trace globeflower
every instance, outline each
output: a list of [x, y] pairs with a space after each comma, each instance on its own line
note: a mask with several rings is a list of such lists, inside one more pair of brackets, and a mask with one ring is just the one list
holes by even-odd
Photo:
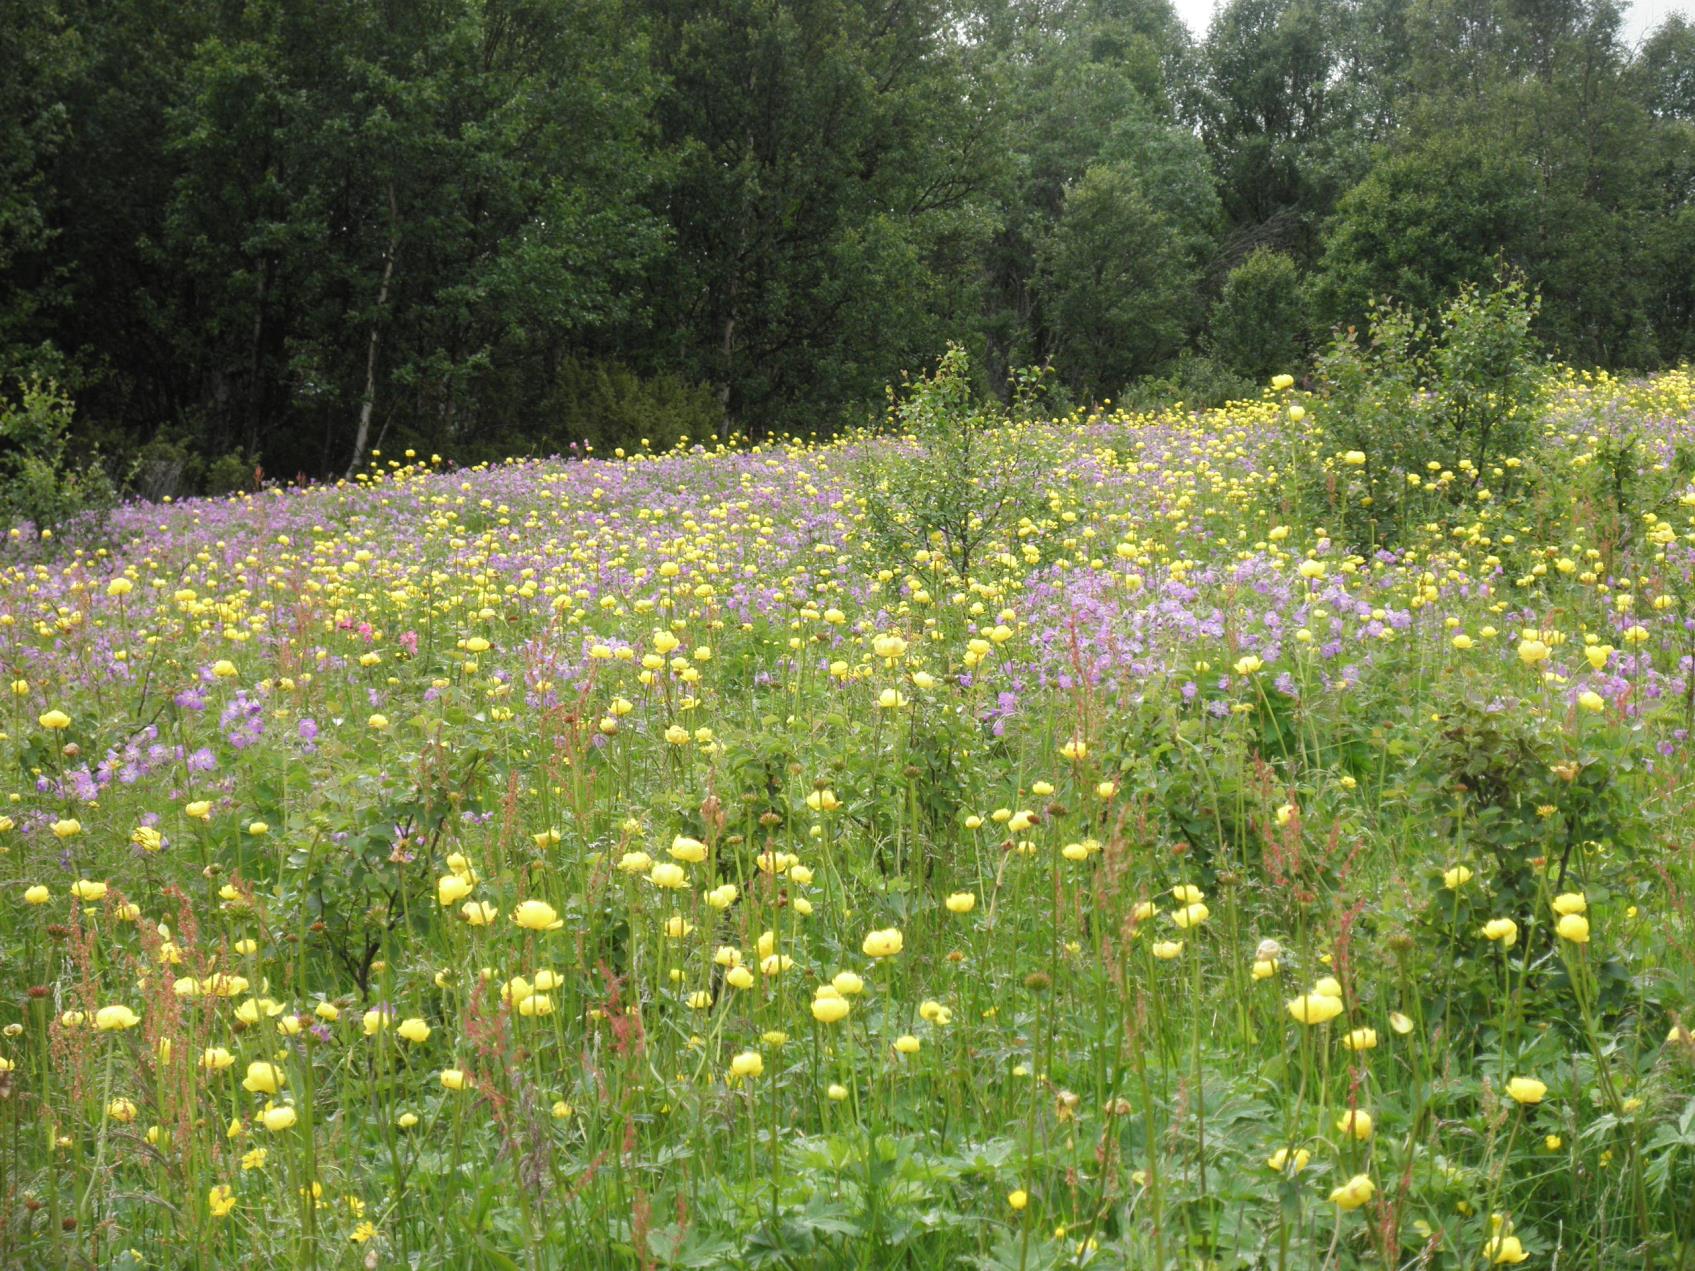
[[126, 1005], [119, 1004], [100, 1008], [95, 1014], [95, 1027], [101, 1031], [120, 1031], [133, 1027], [140, 1022], [140, 1017]]
[[50, 889], [44, 885], [38, 884], [28, 887], [24, 893], [24, 898], [27, 903], [33, 906], [43, 905], [49, 902], [51, 895]]
[[512, 913], [514, 923], [523, 929], [537, 932], [558, 930], [564, 925], [553, 906], [544, 901], [532, 899], [521, 902]]
[[52, 731], [61, 731], [69, 727], [72, 721], [66, 713], [57, 709], [52, 709], [38, 716], [38, 723], [42, 728]]
[[398, 1036], [414, 1044], [421, 1044], [427, 1040], [431, 1033], [431, 1029], [423, 1019], [416, 1017], [412, 1017], [403, 1021], [395, 1030]]
[[957, 892], [949, 895], [944, 902], [947, 910], [951, 913], [961, 915], [970, 913], [976, 905], [976, 897], [974, 893], [968, 892]]
[[286, 1077], [282, 1071], [270, 1063], [263, 1061], [254, 1061], [249, 1064], [241, 1086], [250, 1093], [276, 1094], [286, 1082]]
[[698, 840], [678, 834], [674, 839], [669, 849], [670, 856], [675, 860], [688, 863], [700, 863], [706, 860], [707, 850], [704, 844]]
[[1357, 1174], [1330, 1192], [1328, 1200], [1343, 1211], [1351, 1211], [1359, 1208], [1369, 1202], [1375, 1192], [1375, 1185], [1368, 1175]]
[[1497, 942], [1504, 948], [1510, 948], [1518, 939], [1518, 926], [1512, 918], [1495, 918], [1485, 923], [1481, 930], [1481, 934], [1490, 941]]
[[1351, 1109], [1336, 1121], [1336, 1129], [1339, 1133], [1348, 1134], [1361, 1141], [1369, 1140], [1372, 1134], [1374, 1125], [1371, 1115], [1362, 1109]]
[[1206, 922], [1210, 916], [1210, 910], [1204, 902], [1197, 901], [1171, 913], [1170, 918], [1174, 925], [1181, 929], [1187, 929], [1198, 926]]
[[1507, 1082], [1507, 1093], [1516, 1102], [1522, 1105], [1532, 1105], [1540, 1103], [1548, 1092], [1546, 1084], [1535, 1078], [1515, 1076]]
[[1588, 944], [1590, 937], [1590, 925], [1585, 915], [1573, 913], [1560, 917], [1556, 925], [1556, 932], [1560, 938], [1574, 944]]
[[1286, 1010], [1297, 1022], [1308, 1025], [1324, 1024], [1342, 1014], [1343, 1004], [1340, 998], [1318, 993], [1308, 993], [1286, 1002]]
[[267, 1108], [261, 1115], [260, 1119], [266, 1131], [279, 1132], [292, 1128], [297, 1122], [297, 1112], [291, 1105], [280, 1105]]
[[473, 884], [456, 874], [446, 874], [437, 879], [437, 889], [438, 903], [444, 907], [451, 906], [469, 896], [473, 890]]
[[1484, 1256], [1494, 1265], [1523, 1263], [1530, 1256], [1517, 1236], [1509, 1235], [1495, 1235], [1484, 1246]]
[[902, 932], [894, 927], [881, 930], [875, 930], [867, 934], [862, 944], [862, 951], [867, 957], [882, 958], [898, 955], [902, 950], [904, 942]]
[[1452, 891], [1456, 891], [1470, 881], [1474, 876], [1472, 869], [1463, 864], [1451, 867], [1443, 872], [1442, 879], [1444, 888]]
[[671, 862], [661, 862], [653, 866], [649, 874], [649, 881], [654, 885], [663, 889], [680, 889], [687, 884], [687, 875], [682, 866]]
[[747, 1050], [739, 1053], [732, 1058], [730, 1066], [730, 1076], [735, 1079], [749, 1079], [761, 1076], [764, 1070], [763, 1058], [758, 1051]]
[[232, 1188], [226, 1184], [219, 1184], [210, 1189], [208, 1195], [208, 1208], [213, 1218], [223, 1218], [229, 1215], [236, 1206], [237, 1201]]
[[1553, 898], [1551, 902], [1551, 908], [1556, 915], [1564, 916], [1587, 913], [1587, 898], [1581, 893], [1563, 893]]
[[464, 1071], [456, 1068], [451, 1068], [442, 1071], [439, 1076], [439, 1082], [444, 1089], [457, 1092], [465, 1090], [471, 1083]]
[[107, 883], [85, 879], [79, 879], [70, 889], [73, 896], [84, 901], [95, 902], [104, 898], [108, 890]]
[[851, 1004], [831, 988], [827, 997], [821, 988], [819, 995], [815, 997], [811, 1005], [811, 1012], [814, 1018], [821, 1023], [830, 1024], [838, 1022], [846, 1017], [851, 1011]]
[[1291, 1174], [1300, 1173], [1311, 1161], [1311, 1152], [1304, 1148], [1291, 1149], [1284, 1147], [1276, 1150], [1266, 1161], [1268, 1168], [1279, 1173], [1287, 1172]]

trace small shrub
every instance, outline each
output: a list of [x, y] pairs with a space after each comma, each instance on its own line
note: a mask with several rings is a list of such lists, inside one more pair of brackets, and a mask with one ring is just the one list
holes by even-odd
[[13, 527], [28, 521], [39, 539], [51, 538], [71, 521], [84, 518], [86, 528], [96, 529], [116, 499], [115, 487], [96, 453], [80, 464], [70, 457], [70, 427], [76, 407], [55, 381], [32, 378], [18, 382], [16, 399], [0, 400], [0, 510]]
[[892, 564], [908, 563], [918, 550], [938, 550], [959, 577], [969, 576], [978, 551], [1036, 505], [1040, 458], [1001, 427], [1007, 420], [993, 408], [974, 399], [968, 355], [960, 345], [951, 344], [934, 372], [890, 391], [890, 422], [894, 430], [910, 437], [915, 448], [882, 447], [863, 461], [857, 477], [873, 541], [879, 553]]
[[1291, 372], [1302, 359], [1305, 325], [1298, 268], [1287, 254], [1260, 248], [1229, 272], [1209, 320], [1212, 357], [1228, 371], [1259, 385], [1276, 373]]
[[1489, 291], [1467, 286], [1429, 323], [1393, 303], [1374, 306], [1365, 340], [1352, 328], [1338, 337], [1319, 362], [1318, 463], [1297, 464], [1306, 492], [1326, 518], [1340, 513], [1352, 545], [1363, 548], [1397, 543], [1410, 524], [1521, 493], [1537, 443], [1534, 414], [1544, 372], [1530, 330], [1539, 302], [1518, 279], [1506, 279]]

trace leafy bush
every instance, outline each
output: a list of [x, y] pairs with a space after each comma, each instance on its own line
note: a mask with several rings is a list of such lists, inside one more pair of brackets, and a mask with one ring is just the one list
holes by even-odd
[[96, 453], [80, 464], [69, 457], [71, 421], [76, 410], [72, 401], [53, 380], [33, 378], [18, 381], [16, 400], [0, 399], [0, 486], [0, 510], [15, 529], [22, 521], [31, 524], [38, 538], [48, 539], [74, 519], [88, 517], [94, 529], [116, 500], [115, 487]]
[[655, 450], [669, 449], [681, 438], [709, 438], [718, 434], [724, 423], [723, 405], [712, 385], [692, 383], [671, 372], [645, 378], [621, 363], [601, 360], [583, 361], [567, 360], [556, 375], [548, 412], [559, 422], [547, 439], [559, 450], [575, 443], [586, 443], [597, 452], [641, 448], [645, 439]]
[[1259, 248], [1229, 273], [1209, 318], [1212, 357], [1234, 373], [1258, 384], [1275, 374], [1292, 371], [1301, 359], [1305, 325], [1299, 274], [1293, 259], [1281, 252]]
[[1493, 289], [1463, 288], [1430, 325], [1401, 305], [1375, 304], [1365, 341], [1353, 327], [1339, 336], [1319, 362], [1318, 462], [1300, 465], [1305, 488], [1326, 517], [1340, 512], [1352, 544], [1363, 547], [1399, 542], [1411, 521], [1515, 495], [1537, 444], [1534, 410], [1544, 372], [1530, 331], [1539, 303], [1519, 279], [1501, 279]]
[[1035, 506], [1040, 458], [1000, 427], [1007, 422], [997, 409], [974, 399], [968, 355], [963, 347], [952, 343], [932, 374], [890, 389], [890, 425], [910, 439], [911, 447], [882, 448], [865, 457], [857, 474], [872, 538], [879, 552], [892, 564], [908, 563], [917, 550], [937, 550], [960, 577], [968, 576], [980, 549]]

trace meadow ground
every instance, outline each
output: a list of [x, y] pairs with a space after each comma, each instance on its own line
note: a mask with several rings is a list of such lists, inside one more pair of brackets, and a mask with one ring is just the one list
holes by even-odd
[[108, 549], [57, 552], [14, 534], [0, 592], [0, 811], [0, 1264], [11, 1267], [1380, 1267], [1695, 1266], [1695, 952], [1689, 728], [1695, 716], [1691, 378], [1629, 382], [1569, 374], [1545, 392], [1535, 464], [1429, 472], [1389, 548], [1348, 549], [1294, 494], [1297, 476], [1321, 472], [1339, 508], [1375, 478], [1371, 456], [1318, 454], [1290, 418], [1290, 388], [1217, 412], [1073, 417], [998, 434], [984, 471], [1016, 453], [1042, 463], [1032, 502], [986, 530], [965, 571], [943, 543], [896, 554], [871, 530], [861, 469], [879, 441], [456, 469], [408, 455], [345, 485], [120, 510]]

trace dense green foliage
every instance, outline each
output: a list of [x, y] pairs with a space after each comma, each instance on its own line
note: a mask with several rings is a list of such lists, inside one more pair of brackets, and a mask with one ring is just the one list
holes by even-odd
[[112, 474], [153, 495], [347, 471], [376, 447], [473, 458], [744, 433], [828, 431], [875, 416], [883, 388], [960, 341], [984, 391], [1005, 393], [1013, 367], [1052, 364], [1073, 400], [1122, 396], [1150, 383], [1205, 401], [1283, 367], [1390, 297], [1427, 316], [1456, 288], [1513, 266], [1544, 299], [1536, 335], [1566, 361], [1635, 369], [1675, 363], [1695, 346], [1695, 28], [1674, 17], [1637, 48], [1626, 44], [1614, 0], [1545, 4], [1506, 0], [1230, 0], [1195, 40], [1164, 0], [742, 0], [703, 8], [667, 0], [424, 0], [418, 3], [17, 0], [0, 32], [0, 379], [53, 378], [76, 401], [76, 442], [99, 442]]

